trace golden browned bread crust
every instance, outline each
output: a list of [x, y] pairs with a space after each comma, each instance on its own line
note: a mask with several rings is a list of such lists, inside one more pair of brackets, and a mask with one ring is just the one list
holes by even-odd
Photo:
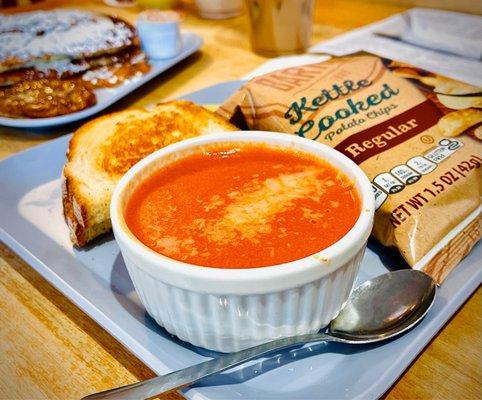
[[238, 129], [216, 114], [188, 101], [172, 101], [157, 105], [153, 110], [133, 109], [102, 116], [87, 123], [75, 132], [70, 142], [63, 174], [63, 186], [62, 191], [64, 215], [69, 227], [71, 240], [76, 246], [82, 246], [94, 238], [111, 229], [109, 210], [110, 200], [113, 189], [124, 173], [138, 161], [151, 153], [172, 143], [192, 137], [211, 133], [217, 131], [234, 131]]

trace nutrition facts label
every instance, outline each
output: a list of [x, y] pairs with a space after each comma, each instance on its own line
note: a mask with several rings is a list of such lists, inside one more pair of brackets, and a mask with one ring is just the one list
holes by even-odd
[[432, 172], [436, 167], [438, 165], [421, 156], [417, 156], [412, 158], [407, 161], [407, 165], [415, 171], [423, 175]]
[[386, 193], [389, 194], [394, 194], [399, 192], [403, 190], [404, 186], [402, 182], [400, 181], [390, 173], [383, 173], [376, 176], [373, 182]]
[[388, 195], [374, 184], [372, 184], [375, 200], [375, 206], [377, 210], [384, 202], [388, 197]]
[[425, 153], [408, 159], [405, 164], [401, 164], [394, 167], [388, 172], [384, 172], [376, 176], [372, 182], [372, 186], [375, 198], [375, 205], [377, 209], [385, 202], [389, 195], [399, 193], [408, 185], [415, 184], [422, 176], [430, 173], [436, 169], [438, 164], [444, 161], [463, 146], [462, 142], [456, 139], [450, 139], [446, 138], [439, 141], [438, 145]]
[[403, 164], [395, 167], [390, 171], [390, 173], [401, 181], [406, 185], [408, 184], [412, 184], [419, 180], [421, 175], [413, 169], [408, 166], [408, 165]]

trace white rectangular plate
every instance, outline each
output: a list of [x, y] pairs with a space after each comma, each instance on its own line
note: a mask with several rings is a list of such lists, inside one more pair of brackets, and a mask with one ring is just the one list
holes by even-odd
[[[62, 215], [60, 185], [60, 177], [70, 136], [65, 136], [9, 158], [0, 163], [0, 239], [157, 373], [163, 374], [201, 362], [219, 354], [180, 341], [158, 326], [146, 313], [135, 292], [116, 243], [111, 234], [104, 237], [85, 249], [77, 250], [72, 247]], [[410, 332], [386, 343], [368, 346], [352, 346], [324, 343], [294, 348], [252, 362], [204, 380], [182, 393], [188, 398], [217, 400], [250, 399], [370, 399], [379, 397], [387, 390], [444, 324], [482, 282], [482, 247], [480, 243], [450, 275], [439, 290], [435, 304], [424, 320]], [[370, 241], [358, 278], [360, 282], [404, 265], [400, 257]], [[187, 96], [191, 100], [207, 104], [219, 103], [241, 84], [231, 81]]]
[[81, 111], [55, 117], [45, 118], [14, 118], [0, 117], [0, 125], [18, 128], [27, 128], [34, 129], [57, 126], [78, 121], [94, 115], [106, 108], [160, 74], [181, 61], [199, 49], [203, 42], [201, 37], [193, 33], [182, 33], [182, 50], [180, 54], [175, 57], [163, 60], [158, 60], [150, 59], [149, 61], [151, 68], [149, 72], [138, 77], [131, 79], [117, 87], [99, 89], [95, 90], [97, 100], [96, 104]]

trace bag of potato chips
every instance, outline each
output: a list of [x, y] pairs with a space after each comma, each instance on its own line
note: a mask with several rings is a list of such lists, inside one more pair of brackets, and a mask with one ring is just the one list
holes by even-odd
[[481, 190], [480, 168], [482, 164], [482, 89], [425, 71], [406, 64], [363, 53], [334, 59], [325, 62], [281, 70], [255, 78], [246, 84], [222, 105], [217, 112], [239, 126], [251, 129], [276, 131], [294, 134], [320, 142], [335, 148], [359, 164], [372, 182], [377, 209], [373, 234], [384, 245], [396, 247], [411, 267], [425, 271], [440, 283], [454, 266], [467, 254], [480, 238]]

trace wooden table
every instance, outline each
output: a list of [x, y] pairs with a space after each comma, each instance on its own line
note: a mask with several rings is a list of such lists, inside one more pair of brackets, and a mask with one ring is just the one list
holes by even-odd
[[[0, 243], [0, 398], [49, 399], [78, 398], [90, 393], [152, 377], [154, 373], [18, 257]], [[385, 394], [386, 399], [443, 398], [482, 399], [482, 352], [481, 327], [482, 292], [479, 288], [389, 391]], [[201, 35], [205, 41], [202, 51], [113, 106], [110, 110], [143, 105], [178, 96], [209, 85], [239, 78], [264, 62], [265, 58], [251, 53], [249, 46], [246, 15], [228, 20], [216, 22], [202, 20], [196, 16], [191, 3], [187, 1], [182, 7], [185, 13], [184, 27]], [[348, 30], [383, 18], [408, 8], [407, 2], [367, 2], [351, 0], [318, 1], [315, 15], [314, 42], [334, 36]], [[65, 132], [56, 130], [43, 134], [0, 128], [0, 159], [55, 137]], [[80, 2], [48, 0], [33, 7], [53, 7], [71, 3], [77, 7], [117, 13], [129, 20], [134, 21], [137, 9], [113, 9], [103, 5], [100, 1], [86, 1], [79, 7]], [[161, 397], [168, 400], [182, 399], [178, 394], [169, 394]], [[457, 0], [448, 4], [457, 7]]]

